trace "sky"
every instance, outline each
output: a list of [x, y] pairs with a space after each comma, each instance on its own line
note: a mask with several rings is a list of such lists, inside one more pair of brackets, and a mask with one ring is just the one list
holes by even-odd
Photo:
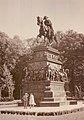
[[61, 31], [65, 32], [66, 30], [73, 29], [73, 30], [78, 32], [79, 33], [84, 33], [84, 0], [0, 0], [0, 30], [1, 32], [5, 32], [9, 37], [13, 38], [14, 35], [18, 35], [21, 39], [25, 39], [35, 37], [37, 36], [39, 28], [36, 23], [36, 17], [39, 16], [41, 17], [48, 16], [51, 21], [55, 32], [57, 31]]

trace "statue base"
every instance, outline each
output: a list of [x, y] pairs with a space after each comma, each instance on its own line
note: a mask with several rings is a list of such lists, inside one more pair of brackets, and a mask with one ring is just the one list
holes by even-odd
[[[40, 107], [45, 106], [59, 106], [66, 103], [67, 99], [66, 101], [66, 93], [64, 89], [64, 82], [54, 81], [44, 80], [44, 81], [43, 80], [39, 81], [31, 81], [24, 84], [25, 88], [23, 92], [25, 91], [26, 93], [28, 91], [29, 94], [32, 93], [34, 94], [35, 100], [37, 106], [42, 106]], [[26, 91], [25, 90], [26, 88]]]
[[67, 100], [66, 99], [66, 93], [64, 89], [64, 82], [54, 81], [46, 81], [45, 86], [46, 88], [44, 92], [44, 97], [42, 101], [40, 102], [40, 106], [42, 107], [46, 106], [44, 107], [54, 107], [66, 104], [68, 104]]
[[[56, 68], [58, 72], [61, 68], [62, 64], [59, 60], [59, 52], [58, 50], [51, 47], [52, 46], [39, 45], [35, 47], [33, 49], [34, 53], [33, 51], [33, 56], [32, 60], [29, 61], [29, 65], [31, 66], [30, 69], [31, 67], [30, 78], [29, 76], [27, 77], [25, 83], [24, 81], [24, 85], [22, 91], [23, 92], [22, 95], [26, 92], [30, 94], [30, 93], [34, 93], [33, 94], [35, 98], [35, 101], [37, 106], [57, 106], [67, 103], [66, 100], [67, 102], [66, 98], [66, 94], [64, 86], [65, 82], [61, 82], [58, 78], [57, 80], [54, 73], [51, 78], [50, 74], [46, 74], [49, 72], [49, 68], [53, 71], [54, 71], [55, 74]], [[48, 65], [49, 67], [48, 69]]]

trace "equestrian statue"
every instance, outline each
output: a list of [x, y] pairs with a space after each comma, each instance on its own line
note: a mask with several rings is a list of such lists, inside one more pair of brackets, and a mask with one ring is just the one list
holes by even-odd
[[40, 37], [40, 39], [43, 35], [44, 39], [45, 42], [46, 37], [49, 41], [49, 43], [52, 43], [54, 39], [57, 43], [56, 39], [56, 35], [55, 37], [54, 32], [51, 21], [49, 20], [47, 16], [44, 16], [44, 18], [38, 16], [37, 19], [37, 25], [40, 26], [39, 33], [37, 36], [37, 38]]

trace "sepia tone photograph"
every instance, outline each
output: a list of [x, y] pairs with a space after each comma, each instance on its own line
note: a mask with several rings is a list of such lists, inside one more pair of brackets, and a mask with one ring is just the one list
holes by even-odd
[[84, 0], [0, 0], [0, 120], [84, 120]]

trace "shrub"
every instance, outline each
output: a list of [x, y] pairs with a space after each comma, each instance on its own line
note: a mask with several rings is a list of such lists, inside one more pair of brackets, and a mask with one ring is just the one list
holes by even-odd
[[14, 97], [11, 98], [7, 97], [2, 97], [0, 100], [0, 102], [4, 102], [13, 101], [14, 99]]

